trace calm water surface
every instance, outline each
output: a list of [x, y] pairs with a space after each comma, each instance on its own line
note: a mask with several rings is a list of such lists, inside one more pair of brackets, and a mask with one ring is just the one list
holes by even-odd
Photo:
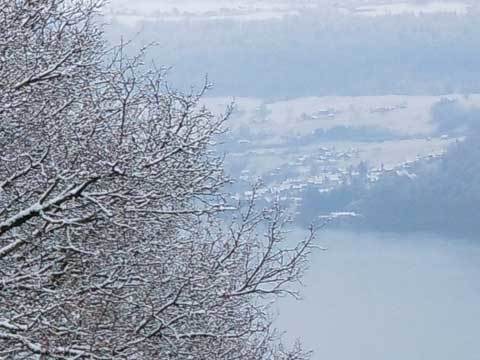
[[412, 235], [408, 236], [373, 234], [360, 234], [332, 232], [321, 234], [319, 242], [328, 247], [328, 251], [317, 253], [305, 280], [304, 299], [300, 304], [290, 300], [282, 300], [278, 306], [280, 327], [287, 330], [286, 338], [292, 341], [296, 336], [302, 338], [306, 347], [315, 350], [314, 360], [352, 360], [356, 359], [373, 360], [449, 360], [453, 359], [476, 360], [480, 358], [480, 249], [480, 242], [441, 238], [427, 235]]

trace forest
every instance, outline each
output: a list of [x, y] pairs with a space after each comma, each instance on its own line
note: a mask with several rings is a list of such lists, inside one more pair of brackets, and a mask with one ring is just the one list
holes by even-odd
[[331, 192], [319, 193], [313, 185], [306, 190], [300, 218], [306, 223], [314, 219], [316, 215], [340, 210], [357, 212], [360, 216], [349, 220], [341, 221], [335, 225], [358, 229], [395, 232], [435, 232], [446, 235], [474, 236], [477, 232], [479, 212], [478, 208], [480, 189], [480, 167], [478, 161], [480, 154], [480, 133], [479, 128], [480, 108], [464, 108], [455, 102], [441, 101], [432, 108], [432, 121], [436, 123], [438, 133], [448, 131], [464, 138], [464, 141], [457, 141], [451, 145], [445, 155], [441, 157], [421, 160], [409, 165], [401, 171], [385, 172], [379, 180], [373, 183], [366, 181], [367, 171], [358, 171], [358, 175]]
[[136, 33], [137, 46], [154, 42], [158, 45], [150, 55], [165, 66], [172, 67], [170, 75], [173, 82], [186, 88], [202, 82], [205, 75], [216, 84], [210, 95], [249, 96], [271, 99], [290, 97], [333, 95], [420, 94], [471, 93], [480, 92], [480, 74], [475, 69], [480, 60], [478, 41], [480, 34], [480, 25], [476, 12], [461, 16], [454, 14], [425, 14], [416, 16], [407, 14], [376, 17], [350, 16], [313, 10], [277, 19], [246, 21], [223, 19], [204, 21], [186, 18], [177, 21], [161, 20], [154, 21], [146, 20], [132, 28], [114, 19], [107, 35], [112, 39], [118, 39], [121, 34]]

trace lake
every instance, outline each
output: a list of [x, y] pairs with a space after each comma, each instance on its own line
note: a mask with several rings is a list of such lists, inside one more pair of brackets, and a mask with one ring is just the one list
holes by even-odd
[[298, 303], [290, 299], [281, 300], [278, 306], [279, 315], [278, 324], [281, 329], [287, 329], [286, 338], [290, 341], [301, 337], [305, 347], [316, 351], [313, 359], [350, 360], [356, 359], [375, 360], [449, 360], [454, 359], [477, 360], [480, 353], [480, 343], [477, 338], [480, 330], [480, 243], [456, 239], [447, 239], [429, 235], [358, 234], [335, 232], [320, 233], [319, 244], [328, 247], [328, 251], [316, 253], [305, 279], [304, 300]]

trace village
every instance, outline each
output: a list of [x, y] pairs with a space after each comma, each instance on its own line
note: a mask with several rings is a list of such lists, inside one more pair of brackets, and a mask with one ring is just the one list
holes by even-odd
[[[244, 132], [234, 134], [232, 147], [236, 149], [226, 157], [227, 168], [239, 180], [234, 186], [233, 198], [237, 200], [247, 198], [252, 195], [251, 185], [261, 182], [262, 186], [256, 190], [256, 196], [266, 204], [278, 200], [295, 213], [301, 205], [307, 188], [314, 188], [319, 192], [328, 192], [343, 185], [347, 185], [355, 181], [360, 181], [367, 185], [378, 181], [382, 176], [390, 174], [415, 179], [416, 175], [412, 170], [413, 165], [419, 161], [433, 160], [443, 155], [451, 143], [462, 140], [443, 134], [436, 134], [431, 131], [423, 131], [407, 136], [400, 134], [392, 138], [376, 140], [368, 136], [368, 128], [360, 139], [342, 139], [341, 136], [336, 140], [311, 135], [324, 133], [322, 128], [326, 123], [320, 120], [336, 121], [342, 126], [342, 111], [334, 107], [328, 107], [312, 110], [308, 115], [303, 111], [296, 121], [300, 125], [316, 120], [320, 130], [303, 131], [300, 127], [291, 136], [278, 136], [279, 127], [275, 128], [270, 135], [263, 133], [261, 138]], [[398, 101], [393, 104], [385, 104], [365, 107], [364, 112], [375, 118], [383, 126], [388, 126], [388, 116], [396, 111], [408, 111], [407, 103]], [[261, 123], [276, 122], [271, 117], [275, 110], [273, 105], [268, 109], [255, 108], [257, 117], [262, 117]], [[425, 124], [418, 124], [418, 129], [426, 129]], [[346, 130], [352, 128], [351, 122], [345, 125]], [[259, 122], [258, 118], [250, 117], [250, 121]]]

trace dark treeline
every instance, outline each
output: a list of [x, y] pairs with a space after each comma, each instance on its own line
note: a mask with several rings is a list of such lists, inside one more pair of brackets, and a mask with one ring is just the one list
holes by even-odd
[[[480, 134], [472, 116], [480, 111], [473, 109], [463, 109], [454, 103], [441, 103], [433, 109], [434, 118], [440, 125], [458, 129], [467, 129], [468, 135], [464, 141], [452, 144], [446, 154], [440, 158], [420, 161], [405, 169], [389, 172], [382, 176], [380, 180], [372, 184], [367, 183], [364, 176], [358, 176], [348, 183], [328, 193], [320, 193], [313, 187], [307, 190], [300, 217], [306, 223], [315, 218], [318, 214], [336, 211], [356, 211], [362, 216], [338, 224], [359, 229], [401, 232], [425, 231], [468, 236], [474, 236], [478, 231], [478, 219], [480, 219], [480, 149]], [[443, 109], [451, 115], [448, 122], [439, 108]]]
[[[318, 95], [373, 95], [390, 93], [403, 94], [438, 94], [458, 92], [471, 93], [480, 91], [480, 74], [477, 70], [480, 62], [480, 24], [477, 13], [464, 16], [450, 14], [439, 14], [417, 16], [407, 15], [372, 17], [332, 15], [328, 16], [313, 11], [296, 16], [262, 21], [212, 20], [207, 21], [193, 20], [145, 22], [139, 26], [139, 39], [144, 43], [155, 41], [159, 44], [153, 52], [156, 61], [161, 64], [174, 66], [170, 79], [179, 86], [189, 86], [193, 83], [200, 82], [205, 73], [216, 85], [211, 95], [256, 96], [266, 98], [292, 97]], [[114, 21], [109, 35], [114, 38], [121, 33], [133, 33]]]
[[432, 120], [435, 124], [438, 134], [466, 135], [474, 133], [480, 133], [480, 108], [474, 107], [466, 108], [457, 101], [452, 101], [447, 99], [443, 99], [434, 105], [431, 110]]

